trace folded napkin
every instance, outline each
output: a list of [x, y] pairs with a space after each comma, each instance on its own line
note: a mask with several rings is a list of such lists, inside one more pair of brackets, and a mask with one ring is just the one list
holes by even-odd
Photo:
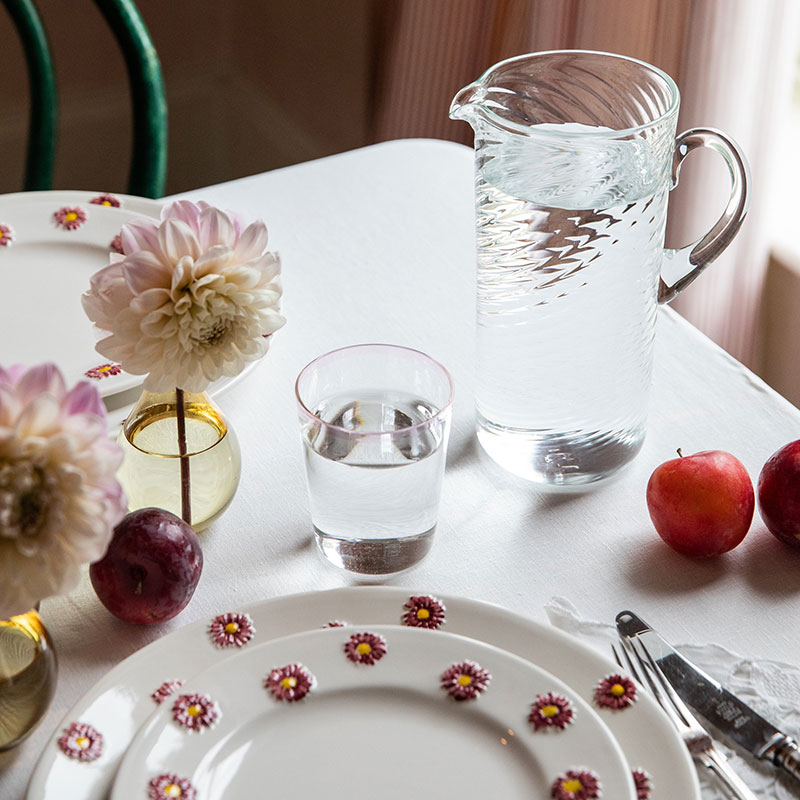
[[[752, 661], [715, 644], [699, 645], [675, 644], [682, 654], [786, 733], [800, 739], [800, 669], [796, 666], [774, 661]], [[730, 760], [732, 766], [757, 796], [774, 800], [797, 800], [800, 796], [800, 784], [787, 776], [779, 775], [777, 768], [753, 758], [740, 756], [723, 742], [718, 741], [719, 746]], [[598, 621], [582, 618], [573, 604], [563, 597], [553, 597], [544, 607], [551, 624], [568, 633], [575, 635], [607, 656], [611, 656], [610, 644], [617, 641], [615, 623]], [[703, 800], [726, 800], [727, 796], [713, 776], [701, 769], [699, 773]]]

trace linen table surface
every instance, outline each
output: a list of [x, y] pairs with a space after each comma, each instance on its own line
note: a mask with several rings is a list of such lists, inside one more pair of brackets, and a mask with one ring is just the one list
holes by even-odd
[[188, 197], [264, 220], [283, 264], [285, 327], [275, 335], [270, 352], [255, 370], [217, 399], [239, 437], [243, 463], [241, 484], [230, 508], [200, 536], [205, 558], [203, 575], [191, 604], [175, 620], [150, 627], [134, 627], [112, 617], [98, 601], [86, 575], [71, 596], [44, 601], [41, 613], [56, 643], [60, 670], [56, 696], [45, 719], [25, 743], [0, 757], [0, 799], [19, 800], [46, 741], [73, 703], [105, 673], [137, 649], [187, 623], [273, 596], [347, 585], [354, 579], [323, 562], [313, 546], [293, 390], [295, 376], [308, 361], [330, 349], [355, 343], [384, 342], [420, 349], [442, 362], [454, 375], [456, 398], [439, 523], [432, 552], [416, 569], [389, 581], [417, 593], [460, 595], [496, 603], [546, 623], [545, 606], [556, 597], [567, 598], [581, 616], [611, 622], [620, 609], [632, 608], [673, 642], [716, 644], [748, 657], [798, 663], [800, 650], [795, 621], [800, 604], [800, 555], [771, 537], [757, 513], [746, 541], [728, 555], [707, 561], [691, 561], [671, 551], [656, 535], [646, 509], [645, 490], [651, 471], [681, 448], [684, 454], [710, 449], [727, 450], [740, 458], [755, 481], [765, 460], [780, 446], [800, 436], [800, 412], [670, 309], [660, 310], [648, 431], [643, 451], [617, 479], [587, 494], [549, 495], [503, 471], [481, 453], [474, 434], [472, 393], [475, 303], [474, 201], [472, 151], [460, 145], [432, 140], [405, 140], [382, 144], [187, 193]]

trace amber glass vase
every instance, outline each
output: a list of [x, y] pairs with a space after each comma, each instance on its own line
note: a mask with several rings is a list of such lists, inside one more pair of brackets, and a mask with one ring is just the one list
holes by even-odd
[[0, 620], [0, 751], [7, 750], [18, 744], [30, 733], [45, 714], [55, 691], [57, 672], [57, 663], [52, 641], [37, 611], [33, 609], [27, 613]]
[[222, 413], [206, 393], [182, 393], [185, 449], [181, 455], [179, 424], [180, 407], [177, 392], [155, 393], [145, 390], [126, 420], [117, 440], [126, 454], [117, 477], [127, 496], [130, 510], [152, 506], [165, 509], [182, 517], [182, 491], [188, 478], [191, 524], [196, 531], [204, 528], [220, 515], [230, 503], [238, 486], [241, 469], [240, 449], [235, 434]]

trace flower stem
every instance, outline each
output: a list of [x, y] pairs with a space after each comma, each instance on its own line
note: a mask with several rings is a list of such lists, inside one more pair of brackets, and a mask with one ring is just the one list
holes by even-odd
[[182, 389], [176, 387], [177, 424], [178, 444], [180, 460], [181, 486], [181, 517], [187, 524], [191, 526], [190, 476], [190, 465], [187, 450], [184, 393]]

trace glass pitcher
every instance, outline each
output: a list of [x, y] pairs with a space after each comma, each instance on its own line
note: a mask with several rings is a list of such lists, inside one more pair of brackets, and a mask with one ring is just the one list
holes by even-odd
[[[477, 245], [478, 254], [476, 407], [478, 439], [486, 452], [508, 471], [555, 489], [581, 487], [605, 479], [630, 462], [643, 445], [657, 306], [674, 298], [733, 240], [748, 207], [748, 169], [742, 153], [732, 139], [717, 131], [698, 127], [675, 137], [680, 97], [674, 81], [661, 70], [635, 59], [591, 51], [549, 51], [501, 61], [456, 95], [449, 116], [469, 122], [475, 133]], [[695, 244], [676, 250], [664, 250], [667, 199], [685, 155], [699, 147], [710, 147], [723, 157], [731, 174], [731, 201], [713, 229]], [[662, 271], [682, 276], [670, 286], [662, 277]]]

